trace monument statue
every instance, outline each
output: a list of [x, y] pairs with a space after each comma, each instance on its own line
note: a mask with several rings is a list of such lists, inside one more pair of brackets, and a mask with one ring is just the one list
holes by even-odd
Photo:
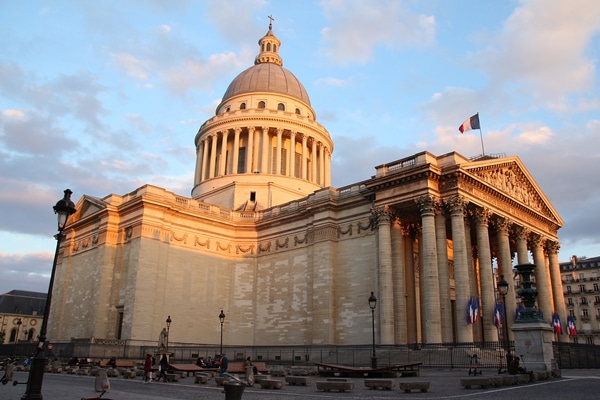
[[163, 328], [161, 332], [160, 332], [158, 344], [159, 350], [166, 350], [168, 338], [168, 334], [166, 328]]

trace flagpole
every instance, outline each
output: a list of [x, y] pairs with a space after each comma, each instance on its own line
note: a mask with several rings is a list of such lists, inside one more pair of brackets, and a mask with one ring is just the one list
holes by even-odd
[[482, 156], [485, 156], [484, 144], [483, 139], [481, 127], [480, 128], [481, 124], [479, 117], [479, 113], [477, 113], [479, 122], [479, 127], [481, 143], [482, 151]]

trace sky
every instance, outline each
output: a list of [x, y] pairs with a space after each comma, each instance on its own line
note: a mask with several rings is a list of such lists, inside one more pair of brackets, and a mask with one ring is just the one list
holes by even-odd
[[[333, 140], [332, 186], [340, 187], [371, 178], [375, 166], [426, 151], [439, 155], [455, 151], [469, 158], [484, 153], [519, 157], [565, 222], [559, 233], [561, 263], [573, 256], [600, 256], [600, 94], [599, 87], [600, 31], [600, 2], [596, 0], [522, 0], [518, 1], [442, 0], [273, 0], [189, 1], [181, 0], [29, 1], [0, 0], [0, 185], [0, 294], [14, 289], [47, 292], [55, 248], [56, 218], [51, 208], [69, 187], [76, 203], [84, 194], [102, 198], [112, 193], [124, 195], [148, 183], [184, 196], [191, 196], [195, 163], [194, 137], [203, 122], [212, 117], [230, 81], [252, 64], [258, 52], [258, 41], [267, 31], [271, 14], [284, 65], [304, 84], [319, 122], [327, 128]], [[459, 133], [459, 124], [478, 112], [482, 129]]]

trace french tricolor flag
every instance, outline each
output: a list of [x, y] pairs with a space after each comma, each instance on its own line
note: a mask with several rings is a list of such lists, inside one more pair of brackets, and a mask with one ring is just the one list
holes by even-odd
[[461, 133], [463, 133], [470, 130], [476, 129], [480, 129], [480, 124], [479, 117], [478, 113], [465, 120], [462, 125], [458, 128]]

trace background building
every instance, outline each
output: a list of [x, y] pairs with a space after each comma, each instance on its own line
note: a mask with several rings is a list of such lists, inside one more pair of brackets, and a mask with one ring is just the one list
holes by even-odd
[[568, 313], [575, 321], [578, 335], [571, 338], [575, 343], [600, 344], [600, 257], [594, 257], [590, 258], [573, 256], [570, 262], [560, 263], [561, 274], [564, 288], [564, 295], [566, 302]]
[[0, 343], [4, 344], [22, 342], [35, 342], [37, 338], [43, 317], [46, 300], [46, 293], [33, 292], [27, 291], [14, 290], [0, 295], [0, 332], [1, 338]]
[[[167, 315], [171, 316], [170, 344], [217, 344], [220, 339], [219, 311], [225, 310], [224, 342], [231, 345], [347, 345], [371, 343], [371, 311], [367, 302], [372, 291], [378, 299], [375, 317], [378, 344], [396, 344], [498, 341], [493, 315], [497, 297], [495, 284], [500, 275], [512, 276], [512, 264], [535, 262], [538, 303], [544, 315], [566, 315], [558, 258], [558, 230], [564, 223], [517, 156], [490, 155], [471, 160], [454, 152], [442, 155], [423, 152], [376, 166], [373, 177], [339, 189], [330, 187], [330, 161], [334, 146], [326, 129], [320, 125], [301, 81], [281, 66], [280, 43], [270, 29], [260, 41], [255, 65], [239, 74], [229, 86], [214, 116], [203, 124], [196, 135], [197, 160], [191, 199], [148, 184], [124, 195], [111, 195], [101, 198], [85, 195], [79, 200], [60, 250], [48, 335], [55, 342], [75, 339], [122, 340], [131, 345], [155, 345]], [[515, 287], [511, 284], [506, 299], [507, 316], [516, 315]], [[473, 298], [480, 304], [477, 324], [465, 323]]]

